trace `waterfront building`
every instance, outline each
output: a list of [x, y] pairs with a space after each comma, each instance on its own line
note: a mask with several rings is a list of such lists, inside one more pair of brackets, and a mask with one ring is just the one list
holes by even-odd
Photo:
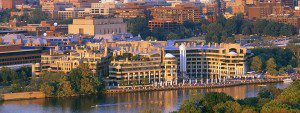
[[177, 85], [177, 62], [176, 57], [169, 53], [164, 53], [163, 48], [166, 42], [160, 42], [138, 41], [134, 41], [132, 42], [117, 42], [110, 45], [113, 50], [113, 56], [109, 68], [110, 69], [109, 80], [110, 85], [125, 85], [123, 86], [132, 85], [143, 85], [151, 84], [162, 85]]
[[40, 75], [43, 71], [58, 72], [62, 72], [67, 73], [71, 71], [73, 69], [78, 67], [79, 65], [84, 64], [88, 65], [91, 70], [92, 70], [93, 74], [95, 74], [99, 76], [108, 76], [108, 67], [110, 60], [110, 56], [111, 56], [108, 52], [108, 51], [107, 47], [100, 46], [102, 44], [98, 43], [99, 46], [96, 46], [91, 45], [87, 44], [84, 46], [79, 46], [71, 47], [71, 49], [67, 50], [60, 50], [58, 46], [57, 46], [53, 49], [51, 48], [48, 53], [41, 55], [41, 62], [39, 63], [32, 64], [32, 74], [35, 75]]
[[239, 44], [227, 44], [223, 43], [219, 44], [211, 44], [205, 45], [196, 41], [195, 42], [175, 41], [170, 41], [169, 40], [164, 52], [173, 54], [177, 58], [178, 68], [177, 70], [179, 75], [183, 79], [200, 79], [202, 83], [205, 78], [207, 82], [210, 80], [213, 82], [221, 81], [221, 79], [232, 77], [239, 77], [243, 76], [246, 72], [246, 64], [245, 62], [246, 48], [241, 47]]
[[20, 45], [1, 45], [0, 43], [0, 67], [4, 67], [3, 66], [12, 68], [16, 68], [24, 66], [31, 66], [31, 63], [38, 62], [40, 62], [41, 58], [41, 53], [42, 51], [38, 49], [22, 49]]
[[88, 17], [84, 18], [86, 19], [73, 19], [73, 24], [69, 24], [68, 26], [68, 30], [69, 34], [77, 34], [90, 35], [103, 34], [122, 33], [126, 33], [127, 31], [127, 27], [126, 23], [124, 23], [122, 18], [107, 18], [99, 19]]

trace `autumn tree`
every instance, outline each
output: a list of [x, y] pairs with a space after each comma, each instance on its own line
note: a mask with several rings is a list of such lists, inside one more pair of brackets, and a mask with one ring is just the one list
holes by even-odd
[[261, 72], [262, 70], [262, 62], [259, 56], [254, 56], [256, 57], [253, 57], [250, 68], [252, 69], [250, 70], [253, 70], [257, 72]]
[[267, 60], [266, 65], [267, 72], [272, 75], [276, 75], [277, 73], [277, 69], [276, 71], [277, 66], [274, 58], [269, 58], [271, 59]]
[[234, 101], [228, 101], [224, 103], [220, 103], [218, 104], [213, 107], [213, 111], [216, 113], [237, 113], [241, 112], [242, 108], [239, 103], [238, 103]]

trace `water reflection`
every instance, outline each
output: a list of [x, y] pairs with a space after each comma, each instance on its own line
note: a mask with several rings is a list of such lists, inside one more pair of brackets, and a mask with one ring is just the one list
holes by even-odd
[[[187, 99], [191, 95], [208, 92], [223, 92], [235, 98], [236, 99], [240, 99], [248, 97], [254, 97], [262, 87], [255, 85], [246, 85], [242, 86], [239, 86], [223, 88], [207, 89], [198, 89], [176, 90], [165, 91], [149, 92], [130, 93], [122, 94], [114, 94], [89, 96], [68, 98], [58, 98], [30, 100], [14, 101], [5, 101], [0, 104], [0, 113], [12, 113], [21, 112], [25, 113], [29, 112], [58, 113], [62, 112], [67, 113], [71, 112], [74, 113], [80, 112], [109, 113], [113, 113], [117, 112], [122, 113], [129, 113], [138, 112], [142, 110], [152, 108], [157, 109], [161, 109], [165, 112], [173, 111], [178, 109], [183, 100]], [[283, 88], [288, 86], [288, 84], [276, 84], [276, 87]], [[100, 105], [97, 107], [92, 107], [96, 105]]]

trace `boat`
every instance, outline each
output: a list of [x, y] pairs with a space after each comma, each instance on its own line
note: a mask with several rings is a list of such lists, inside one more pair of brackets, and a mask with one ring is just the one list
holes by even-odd
[[287, 78], [282, 81], [285, 83], [290, 83], [294, 81], [290, 78]]

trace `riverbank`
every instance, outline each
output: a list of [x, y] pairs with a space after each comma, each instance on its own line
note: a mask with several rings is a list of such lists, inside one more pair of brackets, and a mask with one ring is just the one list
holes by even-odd
[[[123, 93], [140, 92], [157, 91], [171, 90], [186, 89], [199, 89], [216, 88], [230, 87], [242, 85], [259, 84], [272, 83], [276, 83], [283, 82], [283, 79], [274, 79], [270, 80], [270, 79], [268, 80], [244, 80], [246, 81], [241, 80], [229, 81], [224, 83], [224, 82], [219, 83], [203, 84], [191, 84], [171, 86], [141, 86], [133, 87], [130, 89], [124, 89], [120, 88], [116, 89], [109, 89], [104, 92], [108, 94], [113, 93]], [[298, 78], [297, 80], [299, 80]]]
[[[258, 80], [232, 80], [225, 82], [218, 83], [202, 84], [191, 84], [167, 86], [129, 86], [132, 88], [126, 89], [119, 88], [109, 89], [105, 90], [105, 94], [119, 93], [123, 93], [142, 92], [161, 91], [170, 90], [189, 89], [200, 89], [217, 88], [221, 88], [238, 86], [242, 85], [261, 84], [272, 83], [276, 83], [283, 82], [283, 79], [268, 79], [262, 80], [264, 79], [260, 79]], [[0, 101], [17, 100], [45, 98], [47, 98], [44, 93], [40, 92], [22, 92], [18, 93], [11, 93], [1, 94], [0, 97]], [[50, 97], [48, 98], [52, 98], [54, 97]]]

